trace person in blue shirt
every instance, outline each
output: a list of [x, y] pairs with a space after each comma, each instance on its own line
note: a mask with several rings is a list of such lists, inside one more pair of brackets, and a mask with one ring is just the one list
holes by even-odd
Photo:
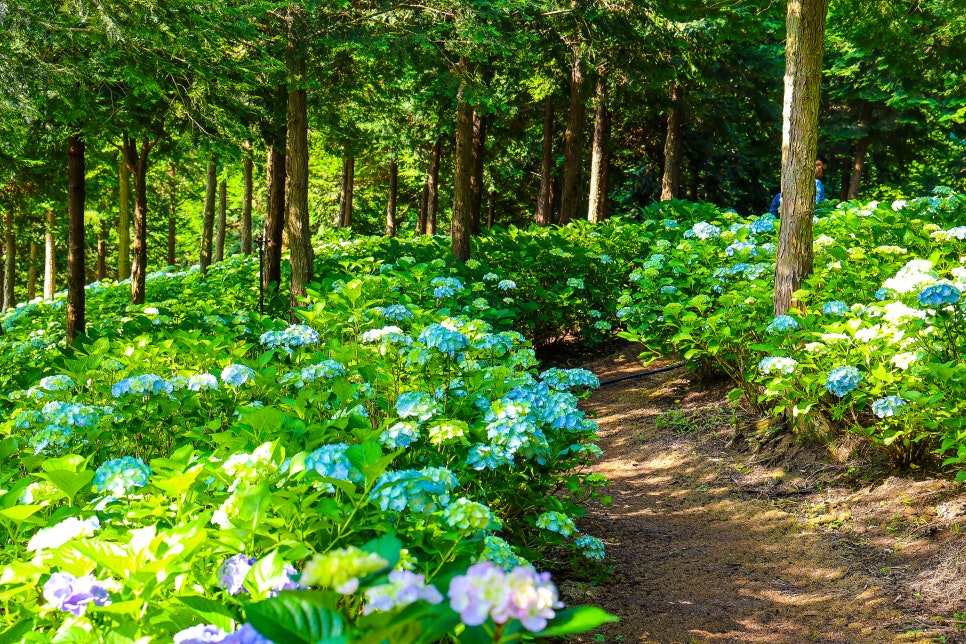
[[[816, 205], [826, 198], [823, 180], [828, 163], [826, 157], [822, 155], [818, 155], [815, 162], [816, 184]], [[773, 198], [769, 212], [777, 217], [780, 216], [781, 196], [780, 192]]]

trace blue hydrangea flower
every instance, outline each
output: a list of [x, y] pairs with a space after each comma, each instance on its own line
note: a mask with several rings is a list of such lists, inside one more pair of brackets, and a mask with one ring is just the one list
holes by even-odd
[[880, 288], [876, 290], [874, 296], [877, 301], [882, 301], [890, 297], [891, 293], [889, 289], [884, 288]]
[[760, 361], [758, 366], [760, 372], [764, 375], [769, 375], [776, 372], [786, 375], [793, 374], [798, 362], [792, 358], [780, 356], [767, 356]]
[[433, 296], [439, 299], [452, 296], [457, 292], [464, 290], [464, 285], [459, 279], [448, 277], [436, 277], [431, 280], [430, 285], [433, 290]]
[[382, 312], [383, 317], [387, 320], [399, 322], [404, 320], [414, 318], [413, 313], [408, 310], [408, 308], [401, 304], [393, 304], [384, 308]]
[[218, 382], [216, 377], [208, 372], [191, 376], [187, 379], [186, 388], [190, 391], [203, 391], [209, 389], [218, 390]]
[[[311, 453], [306, 459], [305, 464], [306, 470], [313, 470], [322, 477], [355, 482], [362, 482], [365, 477], [351, 463], [345, 453], [349, 446], [345, 443], [336, 443], [322, 446]], [[335, 493], [334, 485], [325, 482], [320, 488], [329, 493]]]
[[62, 375], [56, 375], [48, 376], [42, 379], [39, 384], [40, 388], [50, 392], [65, 391], [76, 386], [76, 384], [70, 376], [61, 374]]
[[401, 418], [407, 418], [414, 417], [420, 421], [426, 421], [432, 418], [441, 411], [436, 400], [429, 394], [423, 392], [407, 391], [400, 394], [397, 399], [396, 404], [396, 410]]
[[567, 286], [578, 290], [586, 288], [583, 280], [579, 278], [569, 278], [567, 281]]
[[384, 511], [402, 512], [407, 508], [417, 513], [432, 513], [439, 507], [446, 507], [450, 502], [450, 492], [460, 484], [454, 473], [446, 468], [426, 467], [419, 470], [412, 469], [384, 473], [375, 483], [370, 500], [375, 503]]
[[757, 255], [756, 244], [752, 242], [738, 241], [729, 245], [725, 250], [727, 256], [733, 256], [737, 253], [741, 253], [746, 252], [753, 256]]
[[716, 239], [720, 236], [721, 230], [719, 227], [707, 222], [699, 222], [693, 226], [690, 230], [686, 232], [685, 236], [690, 237], [694, 237], [701, 240]]
[[567, 391], [578, 388], [595, 388], [599, 387], [599, 380], [591, 371], [584, 369], [566, 369], [552, 368], [541, 373], [540, 378], [549, 388], [559, 391]]
[[290, 372], [285, 374], [279, 379], [280, 385], [294, 384], [298, 387], [303, 387], [308, 383], [321, 379], [331, 379], [340, 376], [345, 375], [346, 371], [344, 366], [338, 361], [331, 359], [324, 359], [318, 363], [307, 365], [297, 372]]
[[600, 562], [604, 560], [605, 556], [605, 544], [598, 538], [587, 535], [582, 535], [575, 540], [575, 545], [581, 549], [583, 556], [594, 561]]
[[775, 218], [769, 214], [752, 220], [750, 227], [751, 233], [758, 234], [773, 231], [775, 226]]
[[419, 439], [419, 428], [416, 422], [409, 421], [400, 421], [395, 423], [388, 428], [378, 437], [378, 441], [383, 445], [389, 449], [407, 448], [414, 442]]
[[150, 468], [139, 458], [127, 456], [107, 461], [96, 470], [93, 482], [93, 489], [95, 493], [107, 493], [116, 497], [125, 496], [131, 488], [142, 487], [146, 485], [152, 473]]
[[244, 365], [234, 363], [230, 363], [221, 371], [221, 380], [225, 383], [235, 388], [240, 387], [250, 380], [254, 379], [256, 374], [254, 370]]
[[961, 297], [961, 291], [957, 288], [951, 285], [945, 284], [938, 284], [924, 289], [919, 293], [918, 300], [921, 305], [925, 306], [940, 307], [945, 305], [957, 303]]
[[260, 344], [269, 349], [277, 348], [289, 354], [296, 348], [303, 347], [319, 343], [321, 338], [317, 331], [306, 325], [292, 325], [281, 331], [273, 330], [263, 333], [260, 337]]
[[837, 300], [833, 300], [825, 303], [822, 308], [823, 314], [834, 316], [842, 316], [849, 312], [849, 306], [844, 302]]
[[668, 230], [676, 229], [679, 227], [679, 223], [675, 220], [671, 219], [665, 219], [662, 223], [663, 227]]
[[497, 288], [503, 291], [507, 291], [516, 289], [517, 285], [515, 281], [510, 279], [504, 279], [497, 284]]
[[536, 527], [560, 534], [566, 538], [579, 531], [576, 527], [572, 519], [562, 512], [550, 511], [540, 514], [537, 518], [536, 523]]
[[127, 394], [136, 395], [144, 395], [169, 394], [174, 390], [174, 386], [169, 382], [157, 375], [152, 373], [148, 373], [126, 378], [120, 381], [112, 386], [112, 395], [117, 398]]
[[507, 447], [499, 445], [491, 445], [480, 443], [471, 446], [466, 459], [466, 464], [470, 467], [476, 470], [481, 470], [485, 469], [494, 470], [504, 466], [512, 466], [514, 463], [514, 454]]
[[903, 407], [907, 404], [905, 400], [896, 395], [892, 395], [875, 400], [872, 404], [872, 410], [875, 416], [881, 419], [898, 415], [901, 413]]
[[840, 398], [844, 396], [857, 387], [862, 378], [857, 368], [850, 366], [840, 366], [832, 369], [829, 373], [826, 380], [826, 390]]
[[447, 328], [441, 324], [433, 323], [428, 326], [421, 331], [417, 340], [429, 348], [434, 349], [451, 357], [455, 357], [457, 352], [465, 349], [469, 346], [470, 342], [469, 338], [462, 333]]
[[614, 263], [614, 261], [609, 255], [605, 254], [601, 254], [598, 259], [599, 259], [600, 263], [605, 265], [608, 264]]
[[258, 561], [253, 557], [249, 557], [242, 553], [229, 557], [218, 570], [218, 575], [219, 585], [228, 592], [229, 595], [235, 595], [250, 592], [244, 585], [245, 579], [252, 567]]
[[496, 281], [500, 278], [499, 277], [498, 275], [492, 272], [488, 272], [483, 276], [483, 280], [488, 281]]
[[488, 561], [508, 571], [518, 566], [524, 565], [528, 565], [527, 561], [516, 554], [511, 546], [504, 539], [494, 536], [488, 536], [484, 538], [484, 549], [477, 559], [477, 562], [482, 561]]
[[671, 285], [666, 285], [661, 287], [660, 292], [663, 294], [675, 294], [679, 291], [675, 286]]
[[800, 328], [798, 322], [790, 316], [786, 315], [780, 315], [775, 317], [773, 321], [766, 327], [766, 332], [770, 334], [781, 333]]

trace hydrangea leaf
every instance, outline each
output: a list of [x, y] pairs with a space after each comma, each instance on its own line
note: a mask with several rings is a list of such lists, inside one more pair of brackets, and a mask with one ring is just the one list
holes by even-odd
[[560, 637], [566, 635], [588, 631], [607, 623], [619, 621], [618, 617], [610, 614], [598, 607], [590, 606], [581, 606], [561, 611], [551, 620], [542, 632], [531, 635], [536, 638]]
[[329, 607], [334, 607], [333, 593], [310, 591], [284, 591], [274, 598], [250, 604], [246, 608], [246, 619], [259, 633], [275, 642], [286, 642], [294, 644], [314, 644], [320, 641], [343, 636], [344, 626], [341, 616]]

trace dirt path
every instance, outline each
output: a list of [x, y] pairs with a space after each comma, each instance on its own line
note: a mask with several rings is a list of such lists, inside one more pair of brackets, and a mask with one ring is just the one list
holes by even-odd
[[[966, 507], [961, 486], [942, 481], [857, 476], [868, 469], [868, 453], [839, 464], [824, 449], [800, 450], [783, 466], [740, 441], [731, 449], [733, 413], [726, 400], [727, 384], [700, 384], [683, 370], [601, 388], [584, 407], [597, 415], [604, 454], [595, 469], [610, 479], [611, 506], [595, 505], [579, 523], [582, 530], [605, 540], [612, 569], [596, 583], [568, 581], [560, 585], [566, 602], [594, 603], [620, 616], [622, 621], [576, 639], [581, 642], [688, 643], [692, 642], [791, 643], [966, 642], [961, 620], [966, 614], [966, 544], [959, 522], [966, 526]], [[603, 379], [641, 370], [632, 348], [587, 366]]]

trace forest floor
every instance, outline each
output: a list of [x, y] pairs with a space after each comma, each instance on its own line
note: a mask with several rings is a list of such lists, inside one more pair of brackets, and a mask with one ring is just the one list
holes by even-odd
[[[748, 415], [728, 404], [729, 383], [703, 381], [683, 369], [601, 387], [582, 406], [599, 421], [602, 456], [594, 468], [611, 481], [603, 492], [613, 498], [611, 505], [593, 504], [578, 524], [582, 532], [603, 538], [608, 550], [605, 570], [592, 577], [564, 576], [559, 585], [566, 604], [597, 604], [622, 619], [572, 641], [650, 644], [721, 642], [784, 644], [801, 643], [966, 642], [966, 486], [939, 478], [900, 475], [865, 446], [848, 438], [828, 446], [803, 444], [790, 439], [763, 445], [752, 429]], [[636, 347], [624, 346], [603, 358], [558, 357], [558, 364], [589, 368], [603, 380], [643, 370]]]

